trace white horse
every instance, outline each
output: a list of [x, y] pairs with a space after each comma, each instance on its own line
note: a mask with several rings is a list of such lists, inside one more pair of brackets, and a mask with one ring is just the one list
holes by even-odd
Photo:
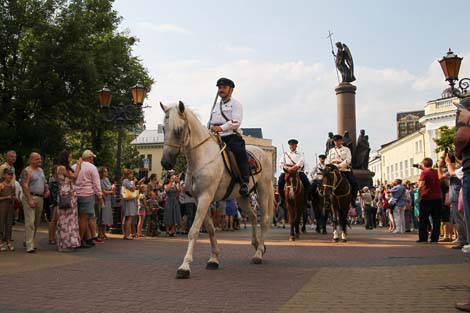
[[[190, 266], [193, 260], [193, 251], [203, 220], [209, 235], [211, 246], [211, 255], [205, 268], [210, 269], [217, 269], [219, 265], [219, 250], [215, 236], [215, 228], [208, 212], [210, 203], [222, 199], [230, 184], [231, 178], [225, 167], [221, 155], [221, 150], [214, 136], [201, 123], [194, 113], [181, 102], [168, 106], [160, 104], [165, 113], [164, 124], [164, 145], [161, 163], [165, 169], [170, 169], [174, 166], [177, 155], [181, 152], [185, 155], [188, 167], [188, 174], [191, 178], [191, 190], [197, 201], [197, 212], [188, 236], [189, 241], [187, 251], [183, 262], [177, 271], [176, 278], [190, 278]], [[247, 150], [251, 151], [262, 164], [262, 171], [254, 177], [261, 212], [261, 232], [259, 238], [257, 232], [256, 212], [250, 205], [248, 197], [240, 197], [239, 192], [239, 183], [236, 184], [229, 198], [236, 199], [241, 207], [248, 216], [252, 226], [252, 244], [256, 251], [252, 259], [253, 263], [258, 264], [262, 263], [263, 255], [266, 251], [265, 240], [272, 219], [274, 199], [272, 166], [264, 151], [257, 147], [247, 145]], [[250, 190], [254, 187], [252, 179], [249, 185]]]

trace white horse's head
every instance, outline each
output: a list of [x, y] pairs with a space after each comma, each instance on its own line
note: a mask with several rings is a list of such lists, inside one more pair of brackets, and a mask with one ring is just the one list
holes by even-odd
[[187, 120], [185, 114], [185, 106], [183, 102], [179, 101], [179, 103], [166, 106], [160, 102], [160, 105], [165, 114], [163, 125], [164, 137], [164, 144], [163, 153], [161, 161], [161, 164], [164, 169], [168, 170], [173, 168], [175, 164], [177, 156], [182, 150], [184, 146], [187, 134]]

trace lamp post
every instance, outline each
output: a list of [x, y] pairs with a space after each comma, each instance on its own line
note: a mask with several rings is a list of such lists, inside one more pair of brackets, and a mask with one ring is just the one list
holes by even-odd
[[[463, 58], [458, 56], [450, 49], [447, 53], [439, 62], [443, 72], [446, 80], [449, 84], [453, 95], [461, 99], [465, 99], [464, 102], [469, 101], [470, 95], [467, 91], [470, 86], [470, 78], [463, 78], [459, 80], [458, 76], [460, 70], [461, 62]], [[456, 89], [455, 87], [458, 81], [458, 86]]]
[[119, 225], [121, 221], [120, 206], [121, 206], [120, 191], [121, 162], [122, 146], [123, 126], [128, 123], [137, 122], [141, 115], [142, 110], [142, 105], [146, 95], [146, 91], [145, 87], [139, 79], [136, 85], [131, 88], [133, 103], [129, 104], [125, 104], [121, 102], [117, 105], [111, 106], [112, 94], [110, 89], [106, 86], [97, 92], [99, 102], [103, 115], [103, 119], [107, 122], [112, 122], [116, 124], [118, 132], [117, 152], [115, 170], [115, 176], [117, 180], [116, 189], [116, 203], [119, 203], [119, 206], [115, 207], [115, 213], [114, 224], [112, 230], [113, 233], [119, 233], [123, 230]]

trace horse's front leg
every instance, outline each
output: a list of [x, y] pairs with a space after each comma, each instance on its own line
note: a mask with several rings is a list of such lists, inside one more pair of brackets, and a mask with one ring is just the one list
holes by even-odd
[[257, 220], [257, 214], [254, 208], [251, 207], [248, 197], [241, 197], [237, 199], [240, 206], [245, 213], [249, 220], [252, 226], [252, 239], [251, 243], [253, 247], [257, 250], [259, 245], [259, 241], [256, 228], [257, 223], [256, 218]]
[[220, 268], [219, 267], [219, 258], [220, 250], [219, 252], [217, 241], [215, 237], [215, 227], [213, 223], [212, 217], [208, 214], [207, 214], [204, 220], [204, 224], [209, 235], [211, 247], [211, 256], [207, 263], [206, 268], [207, 269], [211, 269], [211, 270]]
[[194, 221], [188, 235], [189, 240], [186, 254], [183, 262], [179, 268], [178, 267], [176, 278], [179, 279], [189, 278], [190, 274], [190, 266], [193, 260], [193, 252], [196, 241], [199, 235], [199, 232], [203, 222], [208, 212], [209, 207], [211, 198], [207, 195], [198, 198], [198, 204], [196, 213]]

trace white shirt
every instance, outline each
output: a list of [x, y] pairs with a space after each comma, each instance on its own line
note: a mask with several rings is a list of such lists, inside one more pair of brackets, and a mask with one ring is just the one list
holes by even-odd
[[323, 175], [321, 171], [322, 170], [325, 168], [325, 163], [321, 163], [321, 161], [314, 169], [310, 174], [310, 179], [313, 181], [317, 180], [321, 180], [323, 179]]
[[327, 164], [332, 164], [336, 166], [337, 166], [340, 171], [350, 171], [351, 160], [352, 158], [350, 149], [344, 146], [338, 147], [340, 148], [334, 147], [329, 150], [329, 152], [327, 158], [325, 162]]
[[16, 188], [15, 191], [16, 195], [16, 199], [21, 200], [23, 197], [23, 190], [20, 183], [19, 182], [15, 180], [15, 184]]
[[298, 150], [292, 151], [285, 152], [280, 161], [280, 167], [282, 171], [286, 165], [289, 166], [294, 166], [294, 165], [298, 166], [300, 171], [304, 171], [303, 166], [304, 168], [304, 158], [303, 153], [301, 153]]
[[[214, 106], [211, 113], [211, 117], [209, 123], [209, 127], [211, 126], [218, 125], [222, 128], [223, 132], [219, 133], [221, 137], [231, 135], [237, 132], [241, 133], [240, 127], [243, 117], [243, 109], [241, 103], [232, 97], [231, 97], [229, 101], [225, 103], [222, 100]], [[226, 117], [230, 120], [228, 122], [221, 113], [221, 108]]]

